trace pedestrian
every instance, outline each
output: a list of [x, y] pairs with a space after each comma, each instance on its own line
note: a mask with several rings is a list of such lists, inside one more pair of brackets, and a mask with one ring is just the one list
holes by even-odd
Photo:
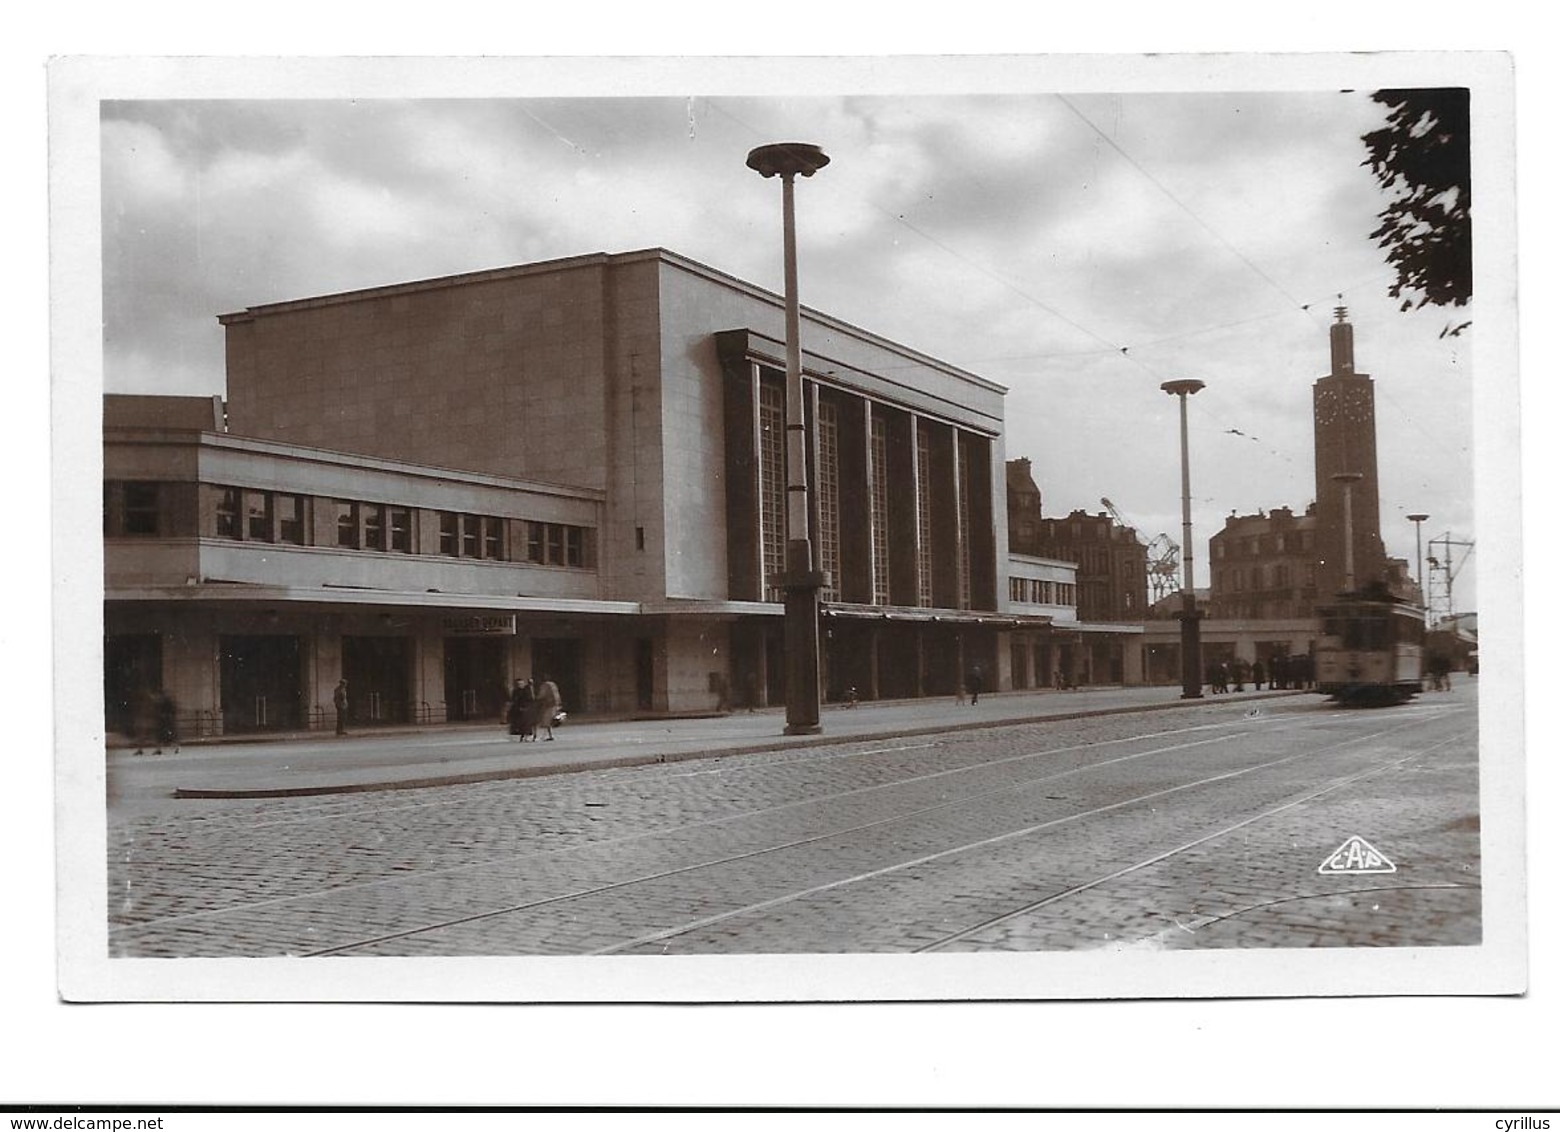
[[560, 694], [557, 686], [548, 675], [542, 674], [536, 689], [535, 706], [535, 724], [536, 730], [546, 729], [548, 742], [554, 740], [553, 729], [554, 721], [562, 706]]
[[1230, 668], [1228, 663], [1222, 660], [1217, 663], [1216, 669], [1217, 683], [1216, 691], [1222, 694], [1228, 694], [1230, 690], [1229, 686]]
[[1053, 676], [1053, 686], [1055, 690], [1065, 690], [1065, 684], [1062, 670], [1059, 666], [1054, 669]]
[[754, 713], [759, 703], [759, 686], [756, 672], [750, 669], [744, 673], [744, 696], [748, 713]]
[[516, 678], [506, 708], [505, 716], [509, 735], [522, 743], [528, 734], [529, 718], [534, 696], [529, 681]]
[[165, 747], [172, 747], [176, 754], [179, 750], [177, 723], [177, 708], [175, 702], [168, 693], [163, 692], [157, 697], [156, 710], [156, 733], [157, 747], [155, 753], [162, 754]]
[[714, 686], [717, 696], [716, 711], [722, 713], [729, 713], [731, 709], [731, 702], [728, 678], [724, 672], [718, 672], [712, 675]]
[[347, 734], [346, 725], [349, 710], [348, 681], [343, 677], [338, 681], [333, 694], [333, 702], [336, 715], [336, 726], [335, 731], [338, 736]]
[[1287, 654], [1280, 653], [1274, 655], [1271, 660], [1272, 676], [1270, 687], [1274, 689], [1288, 689], [1288, 667]]
[[983, 672], [981, 667], [978, 663], [972, 668], [969, 679], [970, 701], [972, 706], [978, 703], [979, 697], [983, 683]]
[[1267, 676], [1265, 667], [1260, 658], [1252, 663], [1251, 675], [1254, 690], [1261, 691], [1264, 682]]
[[131, 698], [130, 723], [130, 734], [136, 745], [135, 755], [142, 755], [155, 737], [156, 729], [157, 699], [149, 687], [142, 686], [136, 689]]
[[1246, 664], [1244, 660], [1237, 658], [1231, 663], [1232, 673], [1235, 684], [1234, 691], [1241, 692], [1245, 690]]
[[1439, 653], [1431, 653], [1428, 669], [1430, 677], [1431, 689], [1435, 691], [1447, 690], [1449, 686], [1449, 664], [1446, 657]]

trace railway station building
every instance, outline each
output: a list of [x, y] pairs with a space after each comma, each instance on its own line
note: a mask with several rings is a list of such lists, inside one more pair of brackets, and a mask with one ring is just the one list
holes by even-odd
[[[548, 674], [571, 713], [605, 715], [705, 713], [783, 701], [783, 603], [771, 583], [784, 555], [784, 310], [782, 297], [663, 249], [598, 254], [262, 305], [226, 314], [226, 399], [108, 395], [104, 417], [105, 687], [110, 729], [122, 729], [150, 692], [168, 692], [189, 735], [293, 730], [333, 724], [332, 688], [346, 678], [354, 726], [496, 719], [513, 679]], [[1080, 631], [1065, 562], [1014, 562], [1007, 549], [1003, 387], [817, 311], [803, 310], [802, 347], [815, 539], [830, 585], [822, 596], [825, 699], [947, 695], [978, 664], [989, 687], [1030, 686]]]

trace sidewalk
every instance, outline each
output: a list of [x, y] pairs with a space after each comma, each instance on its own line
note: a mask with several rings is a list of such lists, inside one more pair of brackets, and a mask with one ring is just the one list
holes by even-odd
[[500, 724], [454, 724], [430, 728], [359, 731], [344, 737], [320, 734], [222, 742], [204, 741], [164, 755], [134, 755], [128, 748], [108, 751], [109, 797], [243, 798], [286, 797], [403, 789], [545, 775], [805, 747], [883, 737], [933, 735], [1018, 722], [1181, 708], [1201, 704], [1228, 704], [1308, 693], [1288, 691], [1243, 692], [1185, 702], [1177, 686], [986, 693], [978, 704], [957, 705], [947, 698], [866, 703], [852, 709], [830, 704], [823, 709], [820, 736], [785, 736], [783, 708], [710, 717], [571, 723], [555, 729], [556, 740], [519, 743], [509, 738]]

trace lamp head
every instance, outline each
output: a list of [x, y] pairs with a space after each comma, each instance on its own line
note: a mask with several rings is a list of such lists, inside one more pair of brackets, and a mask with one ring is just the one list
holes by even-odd
[[1170, 395], [1183, 396], [1193, 394], [1204, 388], [1205, 382], [1195, 379], [1183, 379], [1161, 383], [1161, 389]]
[[788, 142], [765, 145], [755, 148], [747, 155], [746, 165], [766, 178], [778, 175], [788, 178], [798, 174], [808, 177], [829, 163], [830, 159], [818, 146], [807, 143]]

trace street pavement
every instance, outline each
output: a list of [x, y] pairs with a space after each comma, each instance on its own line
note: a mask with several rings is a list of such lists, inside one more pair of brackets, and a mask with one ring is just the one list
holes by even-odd
[[[163, 753], [137, 755], [127, 747], [108, 751], [108, 788], [110, 804], [131, 805], [157, 798], [282, 797], [430, 786], [678, 761], [683, 759], [804, 747], [886, 735], [941, 734], [1007, 723], [1186, 707], [1178, 686], [986, 693], [977, 703], [958, 705], [950, 698], [865, 703], [853, 708], [828, 705], [822, 713], [822, 736], [785, 736], [783, 708], [706, 717], [569, 723], [554, 730], [555, 739], [521, 743], [508, 737], [500, 723], [447, 725], [428, 729], [363, 729], [343, 737], [311, 732], [272, 739], [205, 740]], [[1311, 696], [1302, 691], [1252, 691], [1205, 697], [1208, 702]]]
[[[485, 743], [511, 764], [489, 778], [418, 791], [339, 790], [321, 797], [163, 798], [109, 810], [109, 953], [118, 956], [624, 955], [1129, 950], [1478, 944], [1482, 934], [1476, 681], [1460, 681], [1456, 690], [1383, 711], [1346, 711], [1307, 695], [1214, 696], [1191, 705], [1154, 690], [1031, 697], [1057, 707], [1049, 717], [1027, 712], [1019, 697], [984, 697], [981, 705], [920, 705], [931, 732], [914, 736], [914, 710], [877, 728], [867, 707], [825, 713], [829, 744], [798, 740], [774, 749], [783, 716], [600, 725], [675, 764], [520, 777], [513, 761], [534, 756], [490, 732], [400, 736], [415, 747], [393, 770], [425, 771], [440, 749], [466, 773]], [[1323, 864], [1356, 835], [1392, 859], [1391, 872], [1328, 872]], [[553, 772], [583, 766], [556, 742], [534, 744]], [[231, 744], [190, 757], [232, 761], [274, 745]], [[118, 756], [132, 768], [178, 768], [183, 756]], [[339, 754], [355, 748], [352, 738], [292, 745]], [[396, 744], [363, 741], [355, 747], [368, 762]], [[1002, 716], [1035, 719], [1034, 725], [985, 726]], [[603, 740], [603, 760], [626, 757]], [[696, 753], [723, 757], [679, 764]]]

